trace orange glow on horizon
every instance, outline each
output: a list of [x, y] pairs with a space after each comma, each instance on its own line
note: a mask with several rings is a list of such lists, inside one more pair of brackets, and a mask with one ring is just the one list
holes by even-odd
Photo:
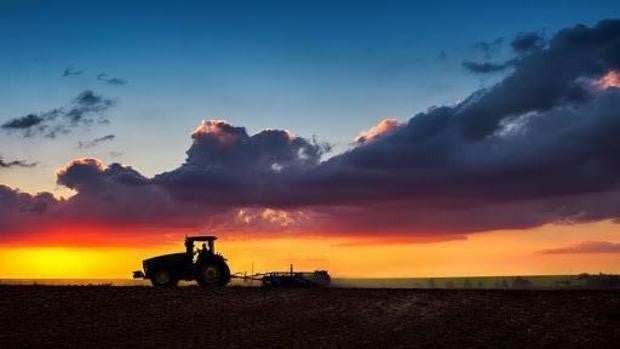
[[[547, 249], [573, 245], [585, 240], [619, 242], [616, 223], [607, 222], [578, 225], [550, 225], [522, 231], [497, 231], [470, 235], [465, 239], [446, 241], [389, 239], [385, 240], [349, 237], [273, 236], [264, 238], [231, 236], [222, 236], [216, 243], [216, 249], [228, 259], [233, 272], [284, 270], [292, 263], [299, 270], [327, 269], [333, 277], [427, 277], [505, 275], [566, 274], [607, 272], [620, 273], [620, 253], [560, 254], [543, 254], [538, 252]], [[99, 239], [89, 245], [39, 244], [35, 242], [16, 242], [0, 245], [0, 278], [129, 278], [132, 271], [140, 268], [142, 259], [162, 254], [183, 251], [183, 233], [173, 233], [160, 235], [139, 235], [117, 240], [110, 245]], [[71, 235], [68, 230], [66, 235], [59, 240], [69, 240]], [[109, 233], [109, 243], [119, 236]], [[103, 231], [97, 231], [92, 234], [100, 238]]]

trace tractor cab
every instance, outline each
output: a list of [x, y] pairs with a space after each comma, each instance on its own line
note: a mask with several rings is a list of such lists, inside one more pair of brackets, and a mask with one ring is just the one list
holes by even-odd
[[[186, 253], [191, 260], [195, 260], [194, 256], [197, 256], [196, 260], [201, 259], [207, 258], [215, 254], [214, 245], [214, 241], [218, 238], [215, 236], [192, 236], [185, 238], [185, 243]], [[196, 242], [203, 242], [202, 247], [200, 248], [196, 248], [195, 245]]]

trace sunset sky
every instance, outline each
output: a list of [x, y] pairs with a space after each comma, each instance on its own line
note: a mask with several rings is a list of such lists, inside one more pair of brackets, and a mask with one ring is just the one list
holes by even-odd
[[340, 277], [390, 277], [559, 274], [620, 271], [620, 3], [616, 1], [440, 1], [422, 5], [407, 1], [356, 2], [312, 1], [69, 1], [55, 2], [0, 0], [0, 103], [0, 278], [126, 278], [149, 256], [183, 250], [183, 235], [210, 233], [220, 236], [216, 246], [229, 260], [233, 272], [285, 269], [291, 262], [301, 269], [323, 268]]

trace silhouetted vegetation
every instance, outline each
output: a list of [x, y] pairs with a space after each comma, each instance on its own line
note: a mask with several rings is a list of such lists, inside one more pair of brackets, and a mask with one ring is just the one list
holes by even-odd
[[589, 288], [598, 289], [616, 289], [620, 288], [620, 275], [605, 274], [601, 273], [597, 275], [592, 275], [586, 273], [578, 275], [577, 279], [585, 281], [585, 287]]
[[522, 277], [518, 276], [513, 280], [512, 284], [512, 288], [515, 289], [528, 289], [532, 287], [532, 282]]

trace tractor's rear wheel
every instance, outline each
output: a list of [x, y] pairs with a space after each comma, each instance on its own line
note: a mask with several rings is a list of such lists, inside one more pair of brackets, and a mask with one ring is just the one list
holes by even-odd
[[230, 270], [228, 266], [225, 262], [208, 262], [201, 266], [197, 270], [198, 274], [196, 278], [197, 281], [200, 286], [223, 286], [227, 284], [230, 280]]
[[154, 271], [150, 279], [153, 286], [159, 287], [170, 286], [177, 286], [178, 281], [173, 273], [166, 269], [161, 269]]

